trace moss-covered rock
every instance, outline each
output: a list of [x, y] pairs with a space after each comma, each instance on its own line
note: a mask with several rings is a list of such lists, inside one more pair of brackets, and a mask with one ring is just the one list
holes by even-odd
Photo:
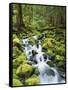
[[[22, 45], [22, 42], [20, 37], [20, 33], [19, 36], [17, 37], [17, 35], [15, 34], [13, 35], [13, 47], [15, 47], [15, 46], [19, 48], [19, 50], [21, 50], [21, 52], [23, 47], [22, 46], [24, 46]], [[18, 37], [19, 37], [19, 38]]]
[[18, 39], [17, 37], [13, 39], [13, 44], [20, 44], [20, 42], [19, 37]]
[[24, 78], [27, 77], [31, 76], [32, 73], [34, 69], [31, 65], [27, 64], [21, 64], [17, 69], [16, 74], [19, 75], [19, 76]]
[[18, 49], [19, 48], [15, 46], [14, 48], [13, 46], [13, 59], [18, 57], [22, 52]]
[[13, 67], [15, 68], [19, 66], [21, 64], [26, 63], [27, 59], [25, 54], [24, 53], [20, 54], [16, 59], [13, 59]]
[[37, 85], [40, 81], [38, 76], [35, 75], [29, 78], [25, 81], [25, 85]]
[[47, 53], [49, 56], [53, 54], [52, 50], [48, 49]]
[[23, 84], [21, 83], [22, 82], [17, 79], [13, 79], [13, 86], [23, 86]]
[[15, 79], [19, 79], [19, 78], [14, 72], [13, 74], [13, 78]]
[[15, 34], [13, 34], [13, 39], [17, 38], [17, 35]]
[[13, 68], [13, 76], [11, 76], [15, 79], [19, 79], [18, 75], [16, 75], [16, 69]]

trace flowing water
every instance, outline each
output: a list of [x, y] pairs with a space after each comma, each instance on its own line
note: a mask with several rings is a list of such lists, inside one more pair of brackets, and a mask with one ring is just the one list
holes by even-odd
[[[35, 59], [37, 63], [38, 64], [32, 64], [32, 66], [38, 68], [39, 72], [40, 72], [39, 76], [40, 80], [40, 84], [52, 84], [61, 83], [65, 83], [65, 80], [63, 80], [60, 76], [58, 72], [55, 67], [51, 67], [46, 63], [49, 61], [50, 61], [48, 57], [48, 55], [46, 60], [45, 62], [42, 50], [41, 42], [42, 41], [38, 40], [38, 44], [37, 45], [33, 45], [33, 46], [29, 44], [29, 42], [28, 38], [25, 39], [23, 39], [23, 44], [25, 45], [24, 52], [26, 53], [28, 60], [29, 58], [29, 61], [32, 56], [32, 50], [36, 51], [38, 53], [32, 58], [36, 58]], [[34, 39], [37, 40], [37, 36], [33, 36]], [[60, 80], [59, 81], [60, 78], [62, 79]]]

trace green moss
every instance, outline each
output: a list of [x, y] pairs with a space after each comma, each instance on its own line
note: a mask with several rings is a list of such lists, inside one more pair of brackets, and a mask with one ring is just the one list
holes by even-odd
[[15, 74], [13, 72], [13, 78], [15, 79], [19, 79], [19, 77]]
[[51, 57], [55, 56], [55, 54], [52, 49], [48, 49], [47, 52], [47, 54]]
[[25, 81], [26, 85], [37, 85], [39, 82], [39, 77], [35, 75], [36, 76], [33, 76], [29, 78]]
[[13, 68], [13, 78], [15, 79], [19, 79], [19, 78], [16, 74], [16, 69]]
[[51, 43], [55, 41], [51, 38], [48, 38], [44, 40], [42, 46], [43, 48], [47, 47], [48, 48], [52, 48], [53, 47], [53, 43]]
[[17, 68], [19, 65], [20, 63], [21, 62], [16, 59], [14, 59], [13, 62], [13, 68]]
[[56, 61], [58, 62], [59, 61], [63, 61], [64, 59], [64, 57], [59, 55], [56, 55]]
[[13, 79], [13, 86], [23, 86], [23, 84], [21, 83], [22, 82], [17, 79]]
[[62, 45], [61, 47], [58, 47], [57, 50], [57, 54], [62, 55], [64, 55], [65, 51], [65, 49]]
[[35, 44], [35, 40], [34, 39], [30, 37], [29, 39], [29, 43], [33, 45]]
[[59, 70], [64, 71], [65, 71], [65, 61], [64, 56], [56, 55], [56, 57], [55, 62], [57, 66], [59, 69]]
[[18, 49], [19, 48], [15, 46], [14, 48], [13, 46], [13, 58], [17, 58], [21, 53], [22, 52]]
[[25, 54], [23, 52], [22, 54], [17, 57], [17, 58], [13, 60], [13, 67], [15, 68], [19, 66], [20, 64], [25, 63], [26, 63], [27, 59]]
[[13, 39], [13, 43], [17, 44], [16, 43], [20, 44], [20, 42], [19, 38], [15, 38]]
[[15, 34], [13, 34], [13, 39], [17, 38], [17, 35]]
[[23, 61], [24, 63], [27, 59], [25, 53], [22, 53], [22, 55], [21, 53], [17, 59]]
[[34, 69], [31, 65], [27, 64], [23, 64], [21, 65], [17, 68], [16, 75], [17, 73], [17, 75], [25, 77], [29, 77], [33, 71]]
[[[13, 47], [15, 47], [15, 46], [18, 47], [19, 49], [22, 50], [22, 43], [20, 38], [20, 33], [19, 36], [17, 37], [17, 36], [15, 36], [15, 35], [13, 36]], [[19, 38], [18, 37], [19, 37]]]

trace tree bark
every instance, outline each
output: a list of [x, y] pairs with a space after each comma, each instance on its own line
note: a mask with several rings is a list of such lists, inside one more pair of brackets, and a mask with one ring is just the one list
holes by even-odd
[[17, 27], [18, 31], [22, 31], [25, 27], [25, 24], [23, 22], [23, 15], [22, 10], [22, 6], [18, 4], [17, 9], [18, 13], [17, 11]]

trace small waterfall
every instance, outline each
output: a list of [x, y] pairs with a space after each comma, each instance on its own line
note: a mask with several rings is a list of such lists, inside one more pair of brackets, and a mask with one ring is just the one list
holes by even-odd
[[22, 40], [24, 45], [25, 45], [24, 50], [25, 53], [28, 59], [30, 59], [30, 56], [32, 56], [32, 45], [29, 44], [29, 42], [28, 38], [26, 38]]
[[[27, 56], [28, 60], [29, 58], [29, 61], [32, 56], [32, 61], [34, 57], [35, 59], [37, 63], [38, 64], [32, 64], [32, 66], [38, 68], [38, 69], [40, 73], [39, 77], [40, 79], [40, 84], [47, 84], [60, 83], [59, 80], [59, 74], [57, 70], [56, 71], [55, 67], [51, 67], [46, 63], [49, 61], [50, 61], [48, 57], [48, 56], [47, 54], [47, 58], [45, 62], [42, 50], [41, 42], [39, 39], [37, 45], [33, 45], [33, 46], [29, 44], [29, 42], [28, 38], [24, 38], [26, 39], [23, 39], [23, 43], [25, 46], [25, 47], [24, 51]], [[32, 50], [33, 50], [37, 52], [38, 53], [34, 56], [33, 57]], [[37, 36], [33, 36], [34, 39], [37, 40]], [[62, 84], [64, 82], [62, 79]]]

